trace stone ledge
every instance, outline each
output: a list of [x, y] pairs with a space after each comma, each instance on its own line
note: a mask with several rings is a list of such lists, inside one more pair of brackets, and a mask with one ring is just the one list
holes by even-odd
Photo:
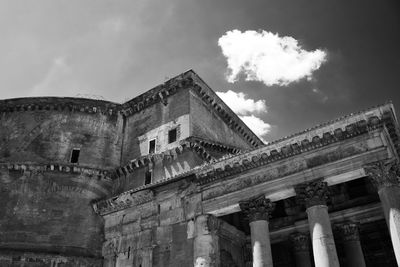
[[97, 100], [81, 98], [65, 97], [33, 97], [31, 98], [20, 98], [0, 100], [0, 113], [20, 112], [37, 111], [47, 111], [70, 112], [79, 112], [93, 114], [101, 114], [109, 116], [116, 116], [122, 105], [115, 103], [102, 100]]
[[23, 163], [0, 163], [0, 169], [17, 170], [26, 171], [49, 172], [53, 172], [76, 173], [80, 173], [85, 174], [89, 176], [97, 176], [97, 180], [102, 180], [111, 181], [111, 172], [106, 170], [97, 169], [86, 167], [69, 164], [45, 164]]

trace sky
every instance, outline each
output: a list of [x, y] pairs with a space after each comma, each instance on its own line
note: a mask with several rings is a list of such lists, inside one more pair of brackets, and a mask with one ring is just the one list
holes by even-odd
[[0, 99], [35, 96], [66, 96], [102, 99], [122, 103], [191, 68], [202, 77], [254, 132], [267, 142], [283, 137], [346, 114], [358, 111], [390, 100], [400, 112], [400, 2], [396, 0], [334, 0], [253, 0], [249, 1], [235, 0], [67, 0], [0, 0]]

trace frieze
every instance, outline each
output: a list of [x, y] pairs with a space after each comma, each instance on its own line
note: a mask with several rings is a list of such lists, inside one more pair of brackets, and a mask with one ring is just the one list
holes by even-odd
[[305, 170], [307, 167], [305, 161], [294, 161], [290, 162], [284, 166], [279, 166], [276, 168], [266, 170], [261, 174], [253, 176], [242, 178], [237, 178], [228, 183], [224, 184], [220, 184], [219, 186], [203, 192], [203, 200], [207, 200], [226, 194], [234, 192], [240, 190], [272, 180]]
[[149, 190], [145, 190], [134, 193], [127, 192], [115, 197], [108, 199], [99, 201], [93, 204], [93, 208], [96, 213], [103, 215], [117, 211], [149, 202], [153, 200], [154, 196], [153, 191]]

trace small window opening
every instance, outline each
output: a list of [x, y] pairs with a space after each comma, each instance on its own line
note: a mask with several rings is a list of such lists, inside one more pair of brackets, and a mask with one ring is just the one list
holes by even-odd
[[156, 139], [152, 139], [154, 140], [150, 140], [149, 143], [149, 153], [155, 153], [156, 143]]
[[169, 130], [168, 135], [168, 143], [172, 143], [176, 141], [177, 139], [177, 128], [173, 128], [175, 129]]
[[80, 151], [80, 149], [76, 149], [76, 148], [72, 150], [70, 161], [72, 163], [78, 163]]
[[146, 185], [151, 183], [152, 181], [152, 172], [150, 171], [146, 171], [145, 176], [145, 180], [144, 184]]

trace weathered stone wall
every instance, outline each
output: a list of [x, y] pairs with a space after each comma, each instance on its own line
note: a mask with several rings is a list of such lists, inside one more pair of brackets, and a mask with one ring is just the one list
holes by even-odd
[[[71, 111], [68, 109], [53, 109], [47, 110], [43, 109], [39, 110], [24, 110], [0, 113], [0, 162], [31, 162], [48, 164], [49, 163], [69, 163], [72, 149], [80, 147], [79, 165], [97, 168], [109, 168], [118, 166], [120, 161], [120, 153], [122, 142], [122, 115], [117, 115], [116, 111], [111, 115], [98, 112], [82, 112], [79, 110]], [[87, 100], [88, 104], [97, 104], [92, 100]], [[33, 103], [39, 99], [34, 99]]]
[[60, 253], [60, 255], [101, 257], [101, 247], [103, 236], [103, 219], [95, 214], [91, 206], [92, 201], [106, 196], [110, 193], [111, 181], [88, 173], [68, 171], [52, 170], [45, 171], [40, 169], [32, 170], [15, 170], [3, 165], [0, 170], [0, 186], [1, 190], [0, 199], [2, 206], [0, 210], [0, 252], [2, 249], [46, 253]]
[[[140, 266], [144, 267], [157, 266], [193, 266], [193, 243], [195, 235], [194, 218], [201, 213], [200, 195], [194, 192], [196, 186], [186, 181], [181, 181], [153, 191], [153, 196], [149, 201], [147, 193], [145, 203], [113, 213], [104, 216], [105, 222], [105, 234], [106, 240], [103, 246], [103, 254], [106, 259], [106, 266]], [[136, 197], [134, 201], [141, 202], [139, 194], [135, 193]]]
[[[152, 130], [161, 126], [167, 124], [184, 115], [189, 114], [189, 103], [188, 90], [182, 90], [177, 93], [167, 98], [164, 103], [162, 102], [158, 102], [142, 110], [127, 117], [126, 121], [124, 139], [124, 147], [122, 155], [122, 164], [126, 164], [131, 160], [140, 157], [142, 154], [140, 149], [141, 147], [141, 142], [149, 142], [146, 138], [139, 139], [139, 137], [144, 135]], [[156, 147], [156, 151], [160, 151], [160, 142], [157, 142], [159, 147]]]
[[252, 147], [243, 139], [244, 138], [227, 125], [210, 105], [207, 105], [204, 101], [200, 99], [198, 95], [192, 92], [191, 91], [190, 98], [191, 130], [193, 136], [200, 137], [209, 140], [211, 140], [236, 147], [245, 149], [249, 149]]

